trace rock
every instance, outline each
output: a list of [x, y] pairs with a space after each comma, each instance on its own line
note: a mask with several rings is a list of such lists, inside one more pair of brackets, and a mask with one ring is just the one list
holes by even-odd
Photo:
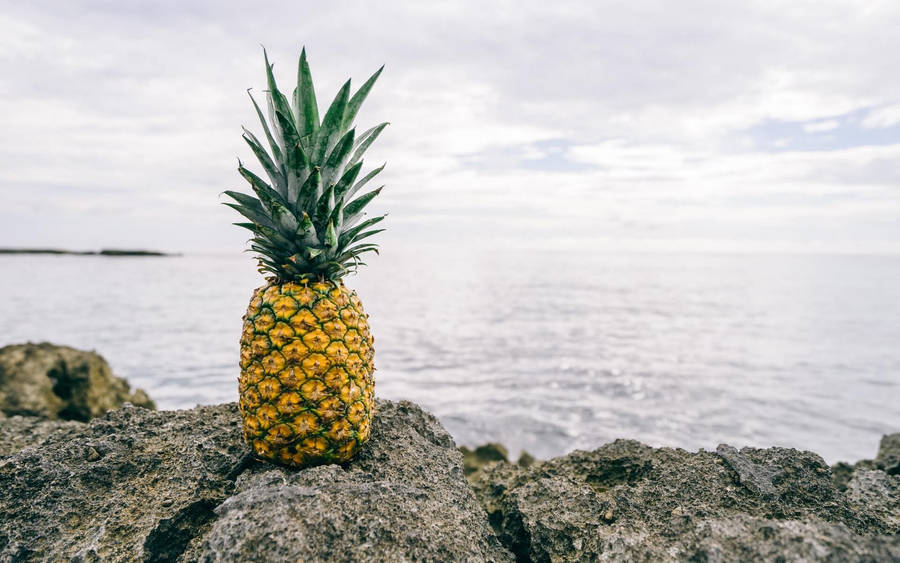
[[[471, 450], [463, 445], [459, 450], [463, 456], [463, 464], [465, 473], [468, 479], [474, 473], [491, 464], [509, 461], [507, 449], [501, 444], [497, 443], [488, 443]], [[517, 462], [518, 466], [529, 467], [537, 461], [533, 456], [526, 451], [522, 451]]]
[[533, 465], [537, 462], [537, 459], [530, 454], [526, 451], [522, 451], [516, 465], [523, 467], [529, 467]]
[[151, 409], [156, 408], [144, 391], [138, 390], [131, 394], [128, 382], [113, 375], [107, 362], [98, 354], [46, 343], [34, 344], [28, 343], [0, 348], [0, 410], [9, 415], [39, 416], [43, 418], [85, 421], [104, 414], [109, 410], [121, 407], [125, 402]]
[[881, 470], [889, 475], [900, 476], [900, 433], [894, 433], [883, 436], [880, 442], [879, 449], [875, 459], [861, 460], [853, 464], [840, 461], [831, 468], [835, 484], [841, 491], [846, 489], [855, 472], [866, 470]]
[[345, 466], [329, 465], [299, 471], [258, 463], [238, 477], [235, 494], [217, 508], [214, 523], [191, 546], [183, 559], [202, 561], [512, 561], [511, 555], [503, 549], [464, 478], [461, 455], [438, 420], [412, 403], [378, 401], [371, 439], [355, 460]]
[[780, 475], [781, 471], [778, 466], [768, 465], [764, 466], [756, 464], [741, 452], [732, 447], [725, 444], [720, 444], [715, 452], [724, 459], [727, 465], [737, 473], [740, 482], [753, 492], [759, 495], [769, 497], [776, 495], [777, 491], [772, 480]]
[[842, 491], [846, 490], [848, 484], [856, 468], [855, 466], [844, 462], [839, 462], [831, 467], [833, 483], [838, 490]]
[[894, 438], [886, 437], [875, 460], [844, 468], [843, 486], [818, 454], [783, 448], [733, 448], [724, 444], [712, 452], [652, 447], [622, 439], [590, 452], [579, 451], [551, 460], [510, 464], [504, 450], [496, 446], [482, 450], [483, 465], [469, 475], [475, 493], [467, 486], [460, 453], [438, 420], [411, 403], [378, 401], [371, 440], [352, 463], [295, 470], [252, 460], [240, 433], [240, 419], [235, 404], [162, 412], [127, 406], [86, 423], [18, 416], [0, 418], [0, 561], [64, 560], [227, 561], [565, 561], [900, 560], [900, 476], [889, 473], [896, 450]]
[[879, 451], [874, 461], [876, 466], [890, 475], [900, 475], [900, 433], [894, 433], [882, 437], [880, 444]]
[[70, 422], [64, 431], [52, 431], [45, 439], [0, 460], [0, 557], [0, 561], [39, 560], [172, 560], [180, 554], [199, 528], [214, 517], [213, 509], [231, 493], [235, 476], [247, 449], [240, 435], [240, 422], [235, 404], [181, 411], [157, 412], [131, 406], [112, 412], [87, 424]]
[[[600, 554], [598, 530], [605, 524], [603, 517], [609, 509], [609, 502], [599, 498], [589, 486], [582, 482], [574, 482], [562, 476], [537, 478], [511, 490], [502, 499], [502, 508], [499, 512], [503, 519], [497, 522], [501, 540], [516, 555], [518, 560], [550, 561], [560, 554], [577, 554], [577, 560], [586, 555], [594, 556]], [[572, 510], [576, 505], [580, 509]]]
[[900, 530], [900, 479], [891, 476], [881, 470], [858, 470], [853, 475], [848, 484], [846, 491], [846, 498], [856, 510], [872, 514], [887, 524], [889, 529]]
[[508, 461], [508, 452], [502, 444], [496, 443], [489, 443], [476, 447], [473, 451], [464, 446], [458, 448], [463, 457], [463, 465], [465, 474], [468, 475], [478, 470], [487, 464], [499, 461]]
[[252, 461], [240, 433], [240, 417], [234, 404], [159, 412], [129, 406], [86, 423], [47, 421], [14, 417], [0, 422], [0, 429], [11, 419], [26, 433], [37, 427], [42, 437], [23, 440], [31, 445], [0, 459], [0, 561], [60, 560], [231, 561], [264, 560], [280, 561], [425, 560], [512, 561], [512, 555], [503, 548], [463, 476], [461, 455], [437, 420], [413, 404], [379, 401], [371, 439], [357, 459], [343, 467], [334, 465], [298, 470]]
[[733, 560], [890, 560], [900, 558], [900, 532], [897, 478], [881, 471], [853, 474], [844, 493], [834, 484], [830, 470], [819, 455], [787, 448], [737, 449], [723, 445], [714, 453], [650, 447], [633, 441], [619, 440], [591, 452], [580, 451], [525, 467], [499, 461], [473, 474], [472, 485], [503, 543], [521, 560], [544, 561], [629, 560], [677, 561], [684, 560], [728, 561]]
[[5, 456], [20, 450], [28, 446], [40, 443], [56, 432], [68, 433], [80, 430], [85, 424], [75, 421], [46, 420], [36, 417], [13, 416], [9, 417], [0, 416], [0, 456]]

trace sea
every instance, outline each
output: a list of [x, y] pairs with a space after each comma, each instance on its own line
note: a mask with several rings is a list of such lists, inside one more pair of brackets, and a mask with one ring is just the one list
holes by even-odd
[[[347, 280], [364, 302], [376, 340], [376, 394], [382, 398], [413, 400], [438, 416], [460, 446], [500, 441], [514, 458], [524, 450], [541, 459], [598, 446], [618, 438], [636, 439], [654, 446], [713, 449], [722, 442], [737, 446], [783, 446], [816, 451], [830, 463], [873, 457], [882, 434], [900, 431], [900, 256], [592, 252], [581, 249], [466, 250], [429, 249], [410, 243], [373, 256], [365, 270]], [[161, 409], [177, 409], [236, 400], [241, 319], [253, 289], [264, 283], [249, 254], [187, 254], [171, 257], [0, 255], [0, 345], [45, 341], [98, 351], [117, 373], [148, 392]]]

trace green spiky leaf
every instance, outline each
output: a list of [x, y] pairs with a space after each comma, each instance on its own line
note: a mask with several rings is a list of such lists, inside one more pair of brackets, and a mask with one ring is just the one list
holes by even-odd
[[352, 129], [345, 134], [341, 138], [331, 151], [323, 169], [323, 182], [326, 184], [333, 184], [342, 174], [352, 148], [355, 134], [355, 130]]
[[340, 179], [335, 186], [335, 198], [343, 198], [351, 186], [352, 186], [362, 167], [362, 162], [353, 165], [346, 169]]
[[271, 100], [273, 106], [274, 112], [280, 112], [286, 115], [292, 115], [290, 105], [285, 97], [279, 90], [276, 83], [273, 71], [273, 65], [269, 63], [266, 51], [264, 50], [264, 56], [266, 67], [266, 73], [269, 99]]
[[300, 235], [300, 241], [302, 244], [307, 246], [317, 244], [319, 241], [317, 230], [310, 217], [307, 213], [304, 212], [301, 217], [300, 228], [297, 233]]
[[274, 208], [270, 202], [276, 202], [287, 208], [287, 202], [281, 193], [275, 190], [251, 171], [239, 164], [238, 171], [250, 184], [257, 196], [264, 206], [270, 211]]
[[383, 165], [371, 171], [352, 187], [348, 192], [344, 198], [348, 200], [351, 198], [373, 178], [385, 168], [386, 164]]
[[355, 145], [355, 151], [352, 158], [350, 159], [349, 164], [353, 164], [361, 160], [365, 152], [389, 123], [385, 122], [364, 132]]
[[250, 92], [250, 88], [247, 91], [261, 124], [274, 156], [274, 160], [280, 160], [282, 157], [280, 147], [272, 135], [265, 118], [260, 108], [255, 99]]
[[349, 101], [343, 117], [343, 127], [347, 128], [351, 126], [361, 105], [368, 95], [371, 89], [385, 67], [382, 66], [368, 79], [352, 97]]
[[[265, 226], [271, 228], [276, 228], [276, 226], [271, 220], [270, 216], [264, 212], [260, 211], [238, 204], [226, 202], [225, 205], [229, 206], [251, 221], [253, 225]], [[245, 226], [243, 223], [238, 226]]]
[[256, 198], [247, 194], [230, 190], [226, 190], [224, 193], [242, 205], [251, 209], [263, 212], [263, 207], [260, 201]]
[[383, 186], [363, 195], [346, 205], [344, 211], [345, 215], [348, 219], [358, 213], [375, 197], [380, 194]]
[[344, 230], [340, 236], [340, 244], [342, 247], [346, 247], [354, 241], [357, 234], [383, 220], [386, 216], [382, 215], [364, 221], [358, 224], [357, 226]]
[[298, 65], [297, 87], [295, 89], [294, 98], [297, 127], [301, 137], [308, 136], [315, 134], [319, 127], [318, 109], [314, 86], [312, 81], [310, 69], [307, 61], [305, 48], [303, 47]]
[[325, 235], [324, 240], [325, 245], [331, 250], [333, 251], [336, 246], [338, 242], [338, 238], [336, 232], [333, 222], [329, 221], [327, 226]]
[[275, 163], [256, 138], [250, 132], [245, 130], [243, 137], [264, 169], [273, 186], [282, 192], [286, 189], [286, 184], [285, 179], [280, 167]]
[[313, 217], [314, 224], [320, 225], [324, 225], [325, 222], [331, 211], [334, 207], [334, 186], [332, 185], [325, 188], [317, 203]]
[[322, 191], [322, 180], [320, 170], [316, 166], [301, 187], [296, 202], [297, 209], [306, 210], [314, 210], [313, 204], [317, 200], [318, 196]]
[[343, 133], [342, 128], [343, 119], [348, 100], [348, 95], [350, 87], [350, 80], [347, 80], [337, 94], [322, 120], [322, 124], [317, 133], [315, 153], [316, 160], [321, 163]]

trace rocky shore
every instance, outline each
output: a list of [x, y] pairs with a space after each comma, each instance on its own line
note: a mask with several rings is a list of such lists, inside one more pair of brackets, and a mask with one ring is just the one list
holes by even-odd
[[520, 560], [545, 561], [576, 560], [689, 560], [693, 561], [776, 560], [888, 561], [900, 559], [900, 479], [895, 460], [900, 451], [900, 433], [884, 437], [877, 458], [857, 463], [848, 474], [837, 474], [815, 453], [782, 448], [742, 448], [720, 445], [713, 451], [688, 452], [680, 449], [650, 447], [632, 440], [618, 440], [592, 451], [577, 451], [561, 457], [528, 465], [492, 462], [470, 473], [469, 480], [501, 541]]
[[[79, 402], [78, 413], [90, 412], [87, 423], [56, 402], [45, 408], [10, 399], [10, 368], [24, 363], [4, 361], [9, 348], [0, 349], [0, 392], [6, 417], [0, 414], [0, 561], [577, 561], [900, 560], [900, 434], [886, 436], [875, 459], [830, 467], [815, 453], [782, 448], [738, 449], [722, 444], [714, 451], [690, 452], [619, 440], [590, 452], [580, 451], [546, 461], [523, 458], [511, 464], [500, 447], [461, 452], [436, 418], [410, 402], [379, 401], [371, 440], [352, 463], [294, 470], [252, 460], [240, 435], [240, 419], [234, 403], [177, 411], [156, 411], [126, 404], [99, 414]], [[136, 397], [126, 387], [117, 400]], [[5, 410], [8, 404], [18, 405], [18, 415]], [[29, 356], [19, 348], [12, 357]], [[33, 405], [25, 417], [21, 405]]]

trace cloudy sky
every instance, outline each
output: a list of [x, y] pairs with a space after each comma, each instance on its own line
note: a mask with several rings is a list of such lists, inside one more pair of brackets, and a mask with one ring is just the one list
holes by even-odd
[[0, 246], [144, 247], [191, 251], [240, 250], [246, 238], [220, 196], [222, 189], [240, 187], [235, 158], [251, 159], [239, 136], [242, 123], [259, 130], [244, 90], [264, 88], [261, 43], [267, 47], [282, 85], [292, 84], [301, 44], [307, 47], [322, 105], [349, 75], [359, 84], [383, 63], [385, 71], [359, 117], [360, 126], [392, 122], [366, 160], [371, 166], [388, 161], [378, 210], [388, 210], [392, 239], [479, 245], [527, 245], [646, 250], [900, 252], [900, 3], [895, 1], [763, 2], [653, 1], [368, 2], [2, 1], [0, 12], [0, 107], [5, 131], [0, 140]]

